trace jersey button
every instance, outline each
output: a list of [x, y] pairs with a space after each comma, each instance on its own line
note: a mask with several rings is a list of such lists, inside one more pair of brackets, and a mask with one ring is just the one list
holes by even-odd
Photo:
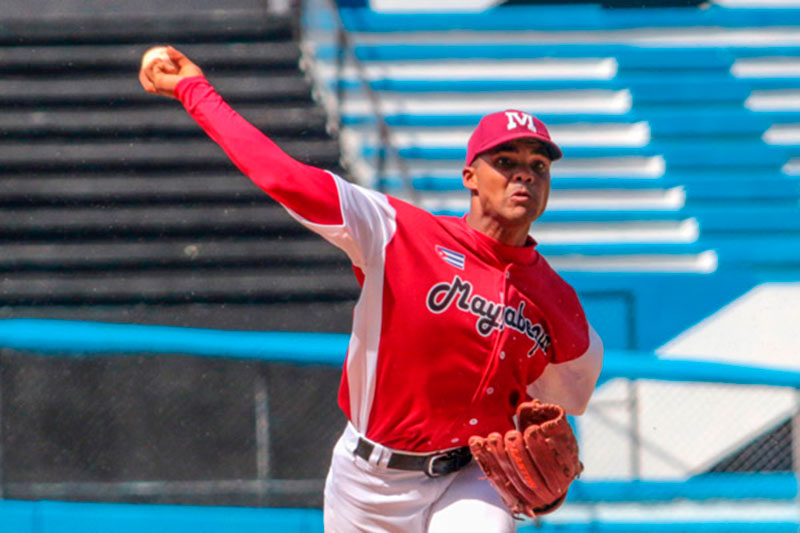
[[499, 354], [500, 359], [505, 359], [506, 355], [507, 354], [503, 351]]
[[507, 271], [505, 273], [505, 278], [508, 279], [510, 278], [510, 273], [511, 272]]
[[469, 421], [470, 426], [471, 425], [473, 425], [473, 426], [478, 424], [478, 419], [474, 418]]
[[492, 395], [495, 391], [493, 387], [488, 387], [486, 391], [487, 395]]

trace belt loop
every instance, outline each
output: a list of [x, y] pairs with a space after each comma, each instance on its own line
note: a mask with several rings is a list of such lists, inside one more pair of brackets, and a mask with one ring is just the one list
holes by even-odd
[[368, 463], [373, 466], [379, 466], [383, 450], [381, 446], [376, 443], [371, 443], [373, 447], [369, 456]]
[[376, 449], [378, 453], [376, 460], [376, 465], [384, 469], [388, 467], [388, 462], [391, 457], [391, 453], [384, 447], [380, 445], [376, 445]]

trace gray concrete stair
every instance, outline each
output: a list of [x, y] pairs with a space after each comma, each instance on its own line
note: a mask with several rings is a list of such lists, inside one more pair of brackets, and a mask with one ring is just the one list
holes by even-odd
[[[90, 14], [0, 20], [0, 272], [0, 315], [122, 320], [204, 327], [215, 324], [214, 312], [221, 312], [223, 328], [239, 323], [262, 329], [252, 316], [266, 317], [252, 306], [286, 306], [280, 321], [265, 320], [280, 329], [306, 330], [308, 313], [322, 316], [324, 306], [352, 306], [358, 288], [345, 255], [306, 230], [244, 176], [175, 101], [143, 92], [136, 77], [141, 54], [154, 44], [173, 43], [195, 60], [227, 101], [291, 155], [303, 161], [341, 173], [338, 144], [327, 134], [325, 113], [312, 99], [311, 85], [299, 67], [300, 54], [289, 17], [244, 10], [223, 12], [204, 10], [175, 16]], [[332, 316], [334, 324], [319, 324], [317, 330], [345, 330], [347, 325]], [[164, 311], [179, 306], [181, 313]]]

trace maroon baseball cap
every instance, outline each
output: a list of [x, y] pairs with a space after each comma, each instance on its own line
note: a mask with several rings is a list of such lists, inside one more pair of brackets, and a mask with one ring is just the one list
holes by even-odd
[[547, 149], [551, 160], [555, 161], [563, 156], [562, 151], [552, 140], [545, 124], [531, 114], [516, 110], [506, 110], [489, 114], [483, 117], [468, 141], [466, 164], [470, 165], [478, 155], [498, 145], [520, 138], [530, 138], [541, 142]]

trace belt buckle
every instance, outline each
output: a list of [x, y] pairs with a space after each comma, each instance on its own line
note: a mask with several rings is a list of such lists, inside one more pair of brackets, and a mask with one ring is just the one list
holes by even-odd
[[446, 473], [437, 473], [433, 471], [434, 465], [435, 462], [440, 459], [447, 459], [451, 457], [453, 452], [449, 451], [444, 453], [436, 454], [429, 457], [425, 470], [425, 473], [427, 476], [432, 478], [439, 477]]

